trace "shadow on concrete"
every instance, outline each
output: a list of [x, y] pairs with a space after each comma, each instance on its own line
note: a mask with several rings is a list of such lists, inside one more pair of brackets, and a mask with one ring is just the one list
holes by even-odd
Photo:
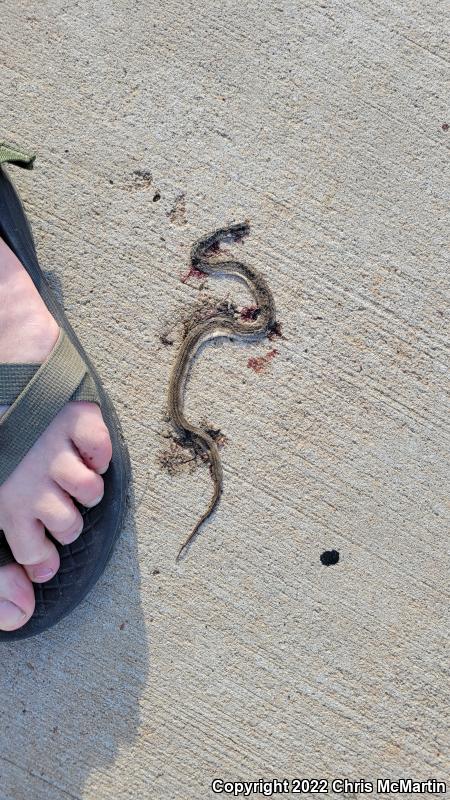
[[2, 800], [19, 797], [26, 780], [32, 800], [84, 797], [84, 787], [92, 774], [104, 774], [116, 758], [119, 750], [127, 749], [136, 737], [140, 719], [140, 697], [150, 667], [145, 623], [140, 600], [140, 581], [134, 521], [134, 496], [130, 497], [130, 508], [124, 530], [105, 572], [89, 595], [72, 613], [53, 628], [36, 638], [2, 644], [0, 651], [0, 693], [3, 698], [0, 729], [0, 771]]

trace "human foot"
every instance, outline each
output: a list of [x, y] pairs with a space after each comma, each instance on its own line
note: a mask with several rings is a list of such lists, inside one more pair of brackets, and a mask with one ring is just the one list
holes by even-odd
[[[34, 593], [31, 581], [42, 583], [53, 578], [59, 567], [59, 554], [53, 542], [46, 536], [45, 529], [61, 544], [70, 544], [80, 535], [84, 521], [72, 498], [89, 508], [100, 502], [103, 494], [103, 481], [101, 477], [108, 467], [112, 454], [110, 437], [99, 408], [95, 403], [71, 402], [59, 413], [14, 471], [0, 487], [0, 528], [4, 533], [17, 563], [0, 567], [0, 630], [9, 631], [15, 630], [27, 622], [34, 610]], [[59, 332], [58, 326], [46, 307], [27, 272], [4, 241], [0, 237], [0, 363], [42, 363], [55, 345]], [[0, 417], [6, 410], [6, 406], [0, 406]]]

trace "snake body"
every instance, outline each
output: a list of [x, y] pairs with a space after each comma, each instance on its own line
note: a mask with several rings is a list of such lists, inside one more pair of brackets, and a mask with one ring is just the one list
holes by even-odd
[[216, 255], [221, 243], [240, 240], [250, 232], [247, 222], [218, 230], [196, 242], [191, 251], [191, 267], [210, 276], [229, 275], [236, 277], [245, 283], [253, 296], [257, 309], [252, 320], [244, 322], [219, 312], [214, 316], [196, 323], [183, 340], [171, 374], [168, 397], [168, 413], [170, 420], [186, 444], [192, 446], [197, 453], [205, 453], [208, 459], [214, 486], [214, 492], [208, 507], [197, 522], [188, 537], [180, 548], [176, 561], [214, 510], [222, 493], [223, 475], [219, 452], [215, 440], [204, 430], [190, 423], [184, 415], [183, 402], [185, 387], [190, 366], [198, 350], [204, 342], [220, 337], [238, 338], [243, 337], [247, 340], [259, 339], [276, 330], [275, 306], [272, 294], [264, 278], [257, 272], [244, 263], [234, 260], [225, 260]]

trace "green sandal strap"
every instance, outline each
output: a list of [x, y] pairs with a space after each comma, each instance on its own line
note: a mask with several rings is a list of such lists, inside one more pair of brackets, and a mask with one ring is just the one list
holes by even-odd
[[[0, 406], [11, 406], [18, 396], [26, 387], [39, 369], [40, 364], [0, 364]], [[99, 402], [95, 384], [90, 374], [86, 374], [84, 378], [79, 386], [69, 400], [71, 401]]]
[[39, 368], [40, 364], [0, 364], [0, 405], [11, 405], [17, 397], [31, 380]]
[[13, 144], [9, 144], [4, 141], [0, 141], [0, 165], [3, 163], [10, 163], [28, 169], [32, 169], [36, 155], [36, 154], [23, 149], [23, 148]]
[[[39, 367], [8, 409], [0, 419], [0, 485], [7, 479], [59, 412], [77, 393], [85, 391], [91, 401], [99, 402], [93, 381], [90, 377], [87, 366], [62, 328], [55, 346], [47, 359]], [[12, 372], [17, 385], [18, 379], [17, 364]], [[5, 375], [4, 365], [2, 371]]]

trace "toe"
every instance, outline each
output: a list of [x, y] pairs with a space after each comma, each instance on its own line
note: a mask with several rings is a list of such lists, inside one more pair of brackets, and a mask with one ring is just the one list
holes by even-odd
[[17, 516], [9, 524], [3, 526], [4, 532], [16, 562], [19, 564], [29, 567], [42, 564], [59, 557], [55, 546], [45, 534], [44, 524], [36, 519], [28, 519]]
[[104, 422], [100, 408], [96, 404], [84, 402], [71, 403], [72, 414], [69, 419], [69, 435], [85, 464], [99, 474], [103, 474], [108, 468], [112, 455], [112, 446], [108, 430]]
[[35, 605], [34, 591], [31, 583], [20, 566], [16, 564], [10, 564], [0, 568], [0, 630], [7, 631], [15, 630], [21, 627], [26, 623], [33, 613]]
[[98, 473], [88, 468], [74, 447], [71, 444], [69, 449], [62, 451], [54, 461], [50, 469], [51, 476], [55, 482], [64, 492], [73, 497], [85, 507], [92, 507], [101, 501], [104, 491], [103, 480]]
[[83, 528], [83, 519], [81, 513], [76, 507], [71, 497], [65, 492], [54, 482], [47, 490], [42, 492], [35, 505], [33, 511], [37, 518], [54, 537], [62, 544], [69, 544], [76, 540], [81, 533]]
[[31, 581], [35, 583], [44, 583], [54, 577], [59, 568], [60, 564], [59, 555], [55, 547], [54, 553], [46, 560], [37, 564], [34, 564], [30, 566], [24, 564], [24, 569]]

